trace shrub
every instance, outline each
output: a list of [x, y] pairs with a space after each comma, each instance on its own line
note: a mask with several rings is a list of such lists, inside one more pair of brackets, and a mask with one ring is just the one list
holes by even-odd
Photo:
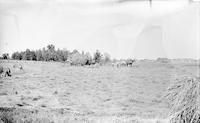
[[96, 51], [94, 54], [94, 59], [95, 63], [100, 63], [102, 59], [102, 55], [103, 56], [100, 52], [101, 51], [97, 50]]

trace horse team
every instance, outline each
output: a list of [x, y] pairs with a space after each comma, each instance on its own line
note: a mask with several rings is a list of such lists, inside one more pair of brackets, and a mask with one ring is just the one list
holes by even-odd
[[137, 61], [134, 59], [129, 59], [127, 60], [123, 60], [112, 63], [112, 66], [115, 67], [125, 67], [125, 66], [129, 67], [133, 67], [135, 62]]

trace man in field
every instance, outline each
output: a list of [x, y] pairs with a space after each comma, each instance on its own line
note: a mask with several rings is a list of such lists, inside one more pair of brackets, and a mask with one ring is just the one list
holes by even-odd
[[0, 66], [0, 75], [5, 77], [8, 76], [10, 77], [11, 76], [11, 72], [10, 68], [6, 67]]

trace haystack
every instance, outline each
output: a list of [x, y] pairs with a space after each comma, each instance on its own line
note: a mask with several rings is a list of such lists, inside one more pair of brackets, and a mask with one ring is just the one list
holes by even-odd
[[20, 64], [15, 64], [14, 63], [13, 68], [21, 70], [23, 70], [23, 66]]
[[172, 123], [200, 123], [200, 78], [198, 77], [183, 77], [183, 78], [174, 83], [168, 90], [166, 97], [170, 105], [172, 117], [170, 121]]

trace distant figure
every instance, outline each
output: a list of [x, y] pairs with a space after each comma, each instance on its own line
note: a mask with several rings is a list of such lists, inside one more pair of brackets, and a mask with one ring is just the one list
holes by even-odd
[[11, 77], [11, 72], [10, 68], [6, 67], [4, 69], [4, 76], [6, 77], [7, 76]]

